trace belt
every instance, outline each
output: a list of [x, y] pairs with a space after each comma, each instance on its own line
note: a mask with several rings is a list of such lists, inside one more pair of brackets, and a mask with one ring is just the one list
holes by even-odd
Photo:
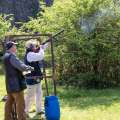
[[43, 79], [43, 76], [38, 76], [26, 77], [25, 75], [25, 79], [35, 79], [33, 80], [39, 79]]

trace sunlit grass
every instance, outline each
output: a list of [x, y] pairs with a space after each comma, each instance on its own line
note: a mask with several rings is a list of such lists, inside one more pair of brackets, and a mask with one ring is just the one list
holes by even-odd
[[115, 89], [97, 90], [80, 90], [71, 88], [69, 89], [64, 89], [62, 88], [59, 92], [61, 103], [61, 120], [120, 120], [119, 116], [120, 112], [120, 94], [119, 89]]
[[[60, 101], [61, 111], [61, 120], [120, 120], [120, 89], [115, 89], [97, 90], [81, 90], [74, 88], [66, 88], [58, 86], [57, 88]], [[0, 77], [0, 98], [1, 98], [6, 94], [5, 90], [4, 77], [2, 74]], [[3, 120], [4, 116], [4, 103], [2, 102], [0, 102], [0, 120]], [[44, 87], [43, 88], [45, 91]], [[44, 97], [43, 100], [44, 102]]]
[[0, 120], [3, 120], [4, 116], [4, 102], [1, 101], [2, 97], [6, 94], [5, 87], [5, 83], [4, 76], [2, 75], [0, 75]]

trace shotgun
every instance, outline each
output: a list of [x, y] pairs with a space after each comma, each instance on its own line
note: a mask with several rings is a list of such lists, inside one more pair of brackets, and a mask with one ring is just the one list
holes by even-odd
[[46, 43], [51, 41], [51, 39], [55, 39], [55, 37], [56, 37], [65, 31], [63, 30], [65, 29], [61, 30], [54, 35], [50, 37], [50, 38], [40, 44], [42, 45], [46, 44]]

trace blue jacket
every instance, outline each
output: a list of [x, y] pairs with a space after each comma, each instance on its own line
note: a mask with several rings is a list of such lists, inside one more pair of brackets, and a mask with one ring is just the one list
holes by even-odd
[[19, 92], [20, 91], [24, 90], [26, 87], [26, 83], [24, 78], [22, 74], [22, 71], [27, 70], [27, 66], [21, 61], [12, 53], [8, 52], [7, 51], [4, 55], [3, 60], [5, 70], [6, 86], [7, 93]]

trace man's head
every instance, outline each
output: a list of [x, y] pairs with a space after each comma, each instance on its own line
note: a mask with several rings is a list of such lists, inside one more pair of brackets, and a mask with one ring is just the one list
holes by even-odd
[[5, 44], [6, 50], [12, 51], [10, 52], [16, 53], [17, 49], [16, 48], [17, 43], [16, 43], [12, 41], [9, 41]]
[[35, 51], [37, 49], [37, 45], [38, 45], [36, 40], [29, 40], [28, 42], [27, 40], [25, 47], [26, 45], [26, 49], [31, 49], [29, 50]]

